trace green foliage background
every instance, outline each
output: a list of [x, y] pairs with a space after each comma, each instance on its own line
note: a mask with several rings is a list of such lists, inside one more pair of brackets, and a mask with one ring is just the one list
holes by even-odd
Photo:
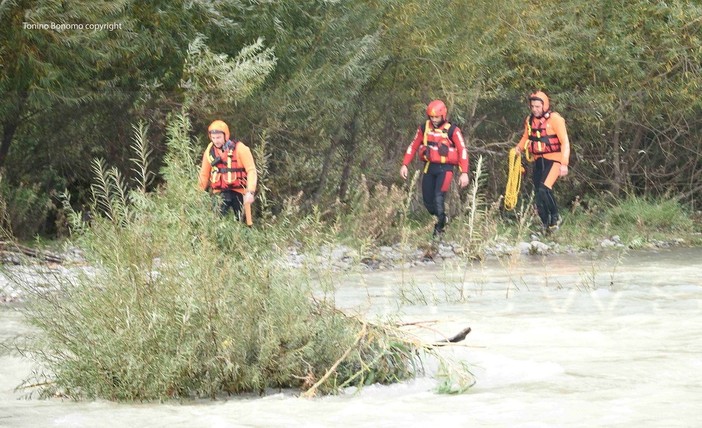
[[[129, 171], [131, 124], [148, 122], [152, 141], [164, 141], [167, 114], [185, 108], [194, 122], [195, 152], [205, 148], [205, 128], [214, 117], [226, 120], [237, 137], [254, 147], [267, 146], [269, 175], [265, 183], [270, 211], [280, 213], [287, 198], [305, 192], [298, 200], [303, 210], [350, 201], [352, 191], [365, 179], [368, 186], [401, 184], [398, 171], [401, 156], [422, 119], [426, 102], [439, 97], [447, 102], [452, 120], [462, 127], [472, 156], [483, 155], [487, 177], [483, 188], [487, 202], [498, 200], [505, 183], [506, 151], [515, 143], [527, 112], [524, 96], [534, 89], [545, 89], [567, 121], [578, 162], [557, 188], [563, 205], [577, 197], [631, 195], [674, 198], [698, 210], [702, 178], [701, 127], [702, 6], [693, 2], [563, 0], [557, 4], [497, 0], [492, 2], [389, 0], [352, 1], [312, 0], [252, 1], [96, 2], [88, 1], [10, 0], [0, 4], [0, 161], [3, 194], [15, 234], [26, 239], [37, 234], [54, 235], [65, 230], [57, 195], [67, 188], [74, 197], [72, 204], [79, 209], [88, 200], [92, 158], [102, 158], [122, 171]], [[121, 28], [110, 31], [30, 29], [26, 24], [49, 23], [119, 23]], [[157, 167], [166, 162], [164, 144], [154, 146]], [[31, 188], [39, 199], [28, 196]]]

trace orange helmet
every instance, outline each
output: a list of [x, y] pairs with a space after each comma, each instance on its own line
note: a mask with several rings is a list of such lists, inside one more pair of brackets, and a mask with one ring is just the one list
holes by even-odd
[[427, 109], [427, 116], [441, 116], [442, 120], [446, 121], [447, 117], [447, 110], [446, 106], [443, 101], [439, 100], [433, 100], [428, 104]]
[[528, 100], [529, 102], [534, 101], [541, 101], [543, 104], [543, 108], [544, 112], [548, 112], [550, 109], [550, 102], [548, 97], [544, 92], [540, 91], [533, 92], [535, 93], [530, 94]]
[[230, 137], [230, 132], [228, 126], [224, 121], [220, 120], [215, 120], [209, 125], [208, 130], [208, 134], [212, 132], [213, 131], [219, 131], [224, 133], [225, 137], [225, 141], [228, 141]]

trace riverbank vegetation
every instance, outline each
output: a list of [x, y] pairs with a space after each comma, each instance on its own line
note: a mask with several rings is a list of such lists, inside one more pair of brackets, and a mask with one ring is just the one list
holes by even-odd
[[[69, 207], [70, 194], [63, 195], [73, 235], [67, 243], [81, 249], [90, 267], [73, 277], [54, 277], [55, 291], [46, 290], [46, 282], [18, 282], [30, 296], [24, 309], [28, 320], [39, 333], [17, 348], [45, 368], [22, 387], [45, 396], [98, 397], [119, 400], [147, 400], [264, 391], [270, 388], [295, 388], [311, 395], [377, 382], [390, 384], [420, 373], [424, 351], [441, 360], [441, 392], [463, 392], [472, 384], [469, 369], [443, 359], [432, 346], [401, 330], [391, 319], [368, 321], [335, 308], [335, 291], [342, 279], [328, 248], [347, 245], [356, 253], [352, 264], [369, 263], [382, 245], [399, 245], [410, 259], [415, 249], [427, 246], [431, 225], [424, 217], [410, 214], [416, 195], [413, 189], [358, 186], [346, 208], [302, 214], [298, 203], [293, 197], [279, 214], [266, 213], [255, 228], [248, 228], [231, 218], [220, 219], [208, 195], [200, 192], [192, 184], [197, 174], [196, 151], [191, 143], [188, 116], [173, 117], [169, 130], [167, 162], [161, 172], [166, 181], [154, 191], [146, 191], [153, 176], [146, 127], [134, 127], [133, 162], [136, 178], [129, 186], [118, 169], [93, 161], [95, 180], [89, 218]], [[562, 239], [583, 243], [616, 233], [630, 248], [673, 236], [694, 236], [696, 225], [678, 203], [631, 198], [616, 206], [580, 206], [565, 215]], [[498, 240], [520, 241], [530, 234], [534, 217], [527, 199], [515, 219], [501, 214], [498, 206], [486, 204], [480, 195], [482, 160], [477, 159], [472, 187], [463, 203], [459, 194], [452, 195], [461, 211], [450, 225], [451, 243], [465, 259], [479, 257]], [[293, 268], [289, 262], [290, 252], [299, 251], [307, 255], [304, 264]], [[259, 164], [265, 181], [267, 168], [265, 161]], [[379, 195], [389, 204], [374, 203]]]
[[[631, 249], [672, 242], [684, 245], [702, 245], [699, 198], [702, 173], [698, 136], [702, 131], [701, 6], [681, 1], [600, 3], [566, 0], [557, 7], [505, 0], [481, 3], [458, 1], [432, 3], [432, 25], [427, 25], [425, 1], [406, 0], [326, 2], [301, 0], [250, 5], [240, 2], [175, 2], [146, 5], [130, 0], [102, 4], [81, 0], [65, 5], [41, 0], [34, 5], [10, 1], [0, 7], [0, 51], [3, 55], [0, 83], [0, 228], [23, 242], [78, 245], [95, 270], [64, 281], [58, 294], [35, 287], [28, 317], [47, 336], [22, 348], [52, 370], [44, 393], [117, 399], [150, 399], [263, 390], [269, 387], [292, 387], [327, 392], [344, 386], [401, 380], [413, 375], [421, 364], [415, 352], [426, 348], [384, 322], [372, 323], [338, 311], [332, 301], [339, 274], [328, 266], [329, 249], [341, 244], [353, 248], [353, 259], [371, 266], [381, 247], [394, 246], [405, 255], [435, 255], [437, 245], [429, 241], [433, 221], [423, 209], [417, 189], [420, 173], [405, 182], [398, 177], [400, 159], [431, 99], [445, 99], [452, 120], [463, 129], [471, 157], [471, 187], [450, 189], [447, 240], [462, 257], [481, 258], [494, 243], [532, 241], [538, 230], [527, 184], [516, 212], [505, 212], [500, 201], [506, 179], [507, 152], [516, 142], [527, 112], [525, 95], [535, 89], [546, 89], [565, 118], [577, 160], [556, 190], [565, 222], [558, 234], [537, 239], [556, 240], [587, 250], [612, 237]], [[198, 157], [206, 145], [206, 126], [215, 118], [227, 120], [234, 136], [252, 147], [261, 179], [254, 206], [255, 228], [247, 229], [230, 219], [217, 219], [208, 196], [196, 190]], [[309, 256], [301, 269], [290, 271], [285, 260], [297, 250]], [[108, 30], [84, 31], [78, 24], [117, 23]], [[48, 24], [74, 24], [58, 30]]]
[[[181, 116], [169, 128], [169, 152], [163, 173], [167, 183], [151, 194], [144, 191], [148, 169], [143, 161], [137, 165], [143, 173], [135, 188], [127, 189], [119, 172], [97, 161], [94, 165], [96, 178], [92, 208], [96, 214], [88, 223], [80, 213], [68, 210], [76, 243], [84, 250], [87, 263], [95, 268], [71, 278], [59, 278], [57, 291], [48, 293], [44, 285], [26, 285], [31, 296], [24, 311], [38, 333], [18, 349], [38, 362], [48, 374], [27, 381], [27, 390], [36, 385], [43, 396], [59, 395], [120, 400], [146, 400], [196, 396], [215, 397], [223, 393], [263, 392], [268, 388], [297, 388], [309, 394], [334, 392], [345, 386], [396, 382], [416, 374], [421, 369], [417, 352], [424, 348], [418, 343], [403, 337], [391, 324], [372, 323], [335, 309], [332, 289], [317, 286], [325, 281], [317, 269], [293, 272], [282, 265], [285, 248], [305, 226], [304, 221], [293, 224], [285, 215], [279, 220], [294, 227], [270, 228], [265, 234], [219, 218], [208, 196], [199, 192], [191, 185], [196, 172], [192, 166], [194, 153], [188, 143], [189, 123]], [[308, 240], [324, 239], [308, 235]]]
[[[295, 194], [302, 214], [331, 210], [352, 211], [355, 189], [366, 188], [379, 199], [391, 198], [405, 186], [398, 174], [400, 159], [424, 115], [425, 103], [437, 97], [447, 102], [451, 119], [463, 129], [473, 161], [482, 155], [484, 172], [481, 193], [488, 204], [497, 203], [505, 185], [507, 152], [515, 143], [527, 112], [525, 96], [534, 89], [545, 89], [566, 120], [577, 159], [567, 178], [558, 182], [557, 195], [563, 208], [573, 208], [576, 201], [602, 207], [631, 197], [653, 201], [672, 199], [693, 212], [699, 211], [702, 170], [698, 136], [702, 130], [702, 102], [698, 94], [702, 85], [701, 6], [681, 0], [667, 2], [625, 1], [595, 3], [573, 0], [559, 2], [558, 6], [503, 0], [488, 2], [442, 1], [432, 6], [432, 25], [426, 25], [426, 2], [409, 0], [323, 2], [316, 0], [270, 2], [251, 5], [233, 0], [212, 5], [201, 1], [146, 5], [130, 0], [98, 5], [86, 0], [73, 1], [69, 7], [42, 0], [33, 5], [10, 1], [0, 8], [0, 51], [3, 55], [0, 83], [0, 193], [7, 203], [5, 215], [18, 239], [59, 238], [69, 233], [60, 194], [69, 189], [73, 209], [86, 208], [93, 180], [92, 159], [102, 158], [131, 178], [131, 124], [147, 122], [151, 140], [163, 142], [169, 114], [186, 110], [193, 123], [192, 133], [201, 151], [206, 145], [205, 128], [215, 117], [227, 121], [235, 136], [268, 157], [267, 199], [254, 205], [257, 215], [279, 214]], [[120, 24], [90, 31], [67, 25], [60, 30], [39, 24]], [[166, 163], [164, 143], [152, 146], [155, 166]], [[413, 202], [409, 216], [421, 216], [422, 206]], [[149, 190], [165, 179], [157, 174]]]

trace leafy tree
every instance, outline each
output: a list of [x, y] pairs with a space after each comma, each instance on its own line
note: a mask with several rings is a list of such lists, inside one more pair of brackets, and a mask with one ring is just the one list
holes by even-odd
[[[0, 165], [5, 162], [7, 187], [31, 181], [48, 195], [55, 189], [71, 188], [84, 195], [90, 181], [89, 158], [102, 157], [121, 166], [128, 162], [129, 128], [141, 119], [151, 124], [151, 138], [161, 141], [166, 114], [187, 104], [197, 135], [216, 117], [226, 120], [238, 138], [269, 151], [271, 204], [280, 210], [286, 198], [304, 191], [304, 205], [328, 205], [349, 199], [349, 190], [361, 184], [363, 174], [369, 184], [400, 184], [396, 167], [430, 100], [441, 97], [448, 105], [452, 121], [462, 127], [472, 156], [483, 155], [485, 169], [491, 173], [484, 185], [490, 199], [497, 199], [504, 185], [505, 153], [515, 142], [527, 111], [524, 96], [534, 89], [545, 89], [566, 118], [579, 163], [560, 187], [564, 202], [576, 195], [626, 192], [663, 194], [669, 191], [691, 202], [702, 187], [701, 156], [695, 137], [702, 127], [700, 99], [700, 6], [679, 0], [668, 2], [611, 0], [592, 2], [566, 0], [556, 5], [500, 0], [490, 2], [397, 0], [343, 1], [310, 0], [265, 2], [235, 0], [214, 3], [202, 1], [89, 3], [13, 0], [0, 5], [2, 70], [0, 85], [3, 139], [0, 148]], [[121, 22], [121, 31], [51, 31], [22, 29], [22, 23]], [[157, 166], [163, 161], [164, 146], [154, 146]]]
[[[531, 88], [543, 88], [555, 95], [565, 113], [574, 143], [579, 147], [582, 161], [576, 171], [583, 176], [589, 192], [607, 190], [617, 197], [623, 189], [663, 193], [673, 188], [682, 193], [691, 183], [681, 169], [699, 177], [699, 155], [691, 139], [692, 133], [700, 127], [700, 100], [695, 94], [702, 83], [700, 41], [700, 6], [688, 2], [616, 1], [585, 2], [570, 0], [557, 5], [530, 5], [517, 15], [520, 26], [511, 34], [517, 42], [511, 49], [510, 64], [519, 70], [519, 78], [532, 86], [522, 86], [524, 93]], [[530, 22], [538, 22], [544, 25], [526, 25]], [[520, 88], [516, 81], [513, 87]]]
[[[163, 121], [168, 111], [181, 106], [194, 91], [183, 83], [186, 75], [216, 55], [198, 57], [202, 64], [187, 63], [190, 44], [214, 25], [223, 30], [235, 25], [218, 8], [205, 1], [149, 2], [124, 1], [114, 2], [73, 1], [61, 3], [47, 0], [25, 1], [4, 1], [0, 7], [0, 50], [3, 72], [0, 76], [0, 105], [2, 136], [0, 143], [0, 168], [6, 163], [5, 183], [9, 193], [17, 192], [26, 182], [47, 201], [57, 191], [69, 188], [83, 201], [91, 179], [90, 160], [100, 156], [122, 166], [129, 161], [130, 126], [140, 119], [153, 122], [152, 132], [158, 136], [163, 135]], [[155, 146], [155, 153], [160, 160], [164, 153], [164, 146]], [[36, 216], [34, 232], [42, 226], [43, 218]], [[33, 230], [28, 227], [23, 236], [33, 236]], [[55, 205], [49, 212], [57, 213]], [[250, 59], [257, 60], [248, 50]], [[10, 193], [8, 200], [16, 199]]]

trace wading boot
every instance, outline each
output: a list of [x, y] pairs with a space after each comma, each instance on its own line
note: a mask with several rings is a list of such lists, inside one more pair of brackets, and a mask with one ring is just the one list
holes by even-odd
[[437, 223], [434, 227], [434, 232], [433, 230], [432, 238], [436, 240], [441, 240], [443, 236], [444, 232], [444, 227]]

